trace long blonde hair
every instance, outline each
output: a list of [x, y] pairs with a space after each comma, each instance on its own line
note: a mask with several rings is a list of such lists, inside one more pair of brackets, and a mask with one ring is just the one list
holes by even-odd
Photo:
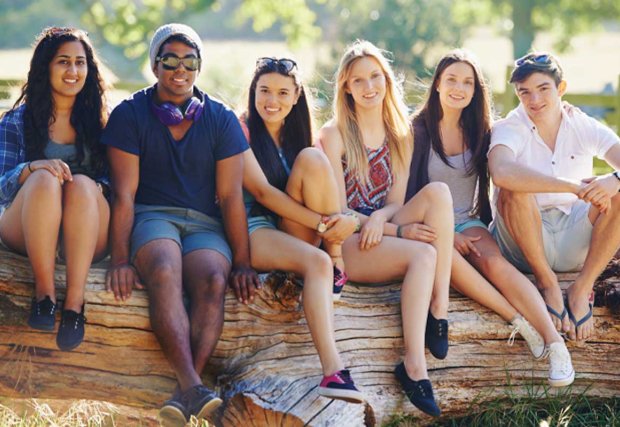
[[358, 60], [364, 57], [369, 57], [375, 59], [382, 69], [386, 82], [386, 92], [383, 102], [382, 109], [383, 123], [385, 128], [387, 143], [393, 167], [395, 174], [406, 170], [407, 144], [412, 144], [412, 135], [408, 119], [407, 108], [404, 102], [401, 84], [396, 78], [388, 60], [380, 49], [370, 42], [361, 40], [357, 40], [347, 48], [340, 62], [336, 77], [336, 82], [334, 104], [334, 121], [343, 139], [347, 164], [350, 171], [362, 182], [366, 182], [369, 173], [368, 158], [364, 145], [355, 110], [355, 102], [351, 94], [346, 92], [347, 83], [353, 64]]

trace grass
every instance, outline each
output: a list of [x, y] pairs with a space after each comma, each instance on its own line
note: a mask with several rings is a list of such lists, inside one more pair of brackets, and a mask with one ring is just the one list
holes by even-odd
[[[467, 415], [439, 420], [427, 425], [434, 427], [482, 427], [491, 426], [514, 427], [528, 426], [551, 427], [620, 427], [620, 397], [608, 398], [595, 398], [586, 396], [587, 390], [578, 394], [571, 394], [572, 387], [568, 387], [559, 391], [554, 390], [549, 387], [534, 386], [528, 387], [526, 396], [517, 396], [508, 388], [503, 397], [487, 402], [473, 402]], [[421, 425], [421, 420], [410, 415], [399, 414], [392, 417], [383, 427], [411, 427]]]
[[[1, 399], [0, 404], [0, 427], [151, 427], [160, 426], [157, 417], [157, 410], [144, 410], [114, 405], [108, 402], [84, 400], [70, 401], [43, 401], [35, 399], [23, 400], [13, 400]], [[211, 427], [206, 420], [199, 421], [193, 416], [186, 427]]]

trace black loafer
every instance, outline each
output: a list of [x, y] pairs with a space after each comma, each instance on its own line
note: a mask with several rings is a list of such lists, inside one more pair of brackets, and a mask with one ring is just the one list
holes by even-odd
[[28, 325], [34, 329], [48, 331], [53, 331], [55, 324], [55, 316], [57, 305], [51, 300], [50, 296], [44, 296], [46, 297], [40, 301], [36, 301], [36, 297], [32, 299], [31, 312], [28, 321]]
[[448, 341], [448, 321], [445, 319], [436, 319], [429, 310], [427, 320], [425, 338], [425, 342], [426, 346], [434, 357], [438, 359], [445, 359], [447, 355], [449, 346]]
[[432, 387], [430, 380], [426, 379], [415, 381], [408, 377], [403, 361], [400, 364], [396, 366], [394, 373], [401, 385], [411, 403], [425, 413], [434, 417], [438, 417], [441, 413], [440, 409], [437, 405], [434, 398]]
[[64, 351], [71, 351], [82, 343], [84, 337], [85, 325], [86, 319], [84, 315], [84, 306], [82, 306], [82, 312], [78, 313], [72, 310], [63, 310], [61, 316], [61, 322], [58, 331], [56, 340], [58, 348]]

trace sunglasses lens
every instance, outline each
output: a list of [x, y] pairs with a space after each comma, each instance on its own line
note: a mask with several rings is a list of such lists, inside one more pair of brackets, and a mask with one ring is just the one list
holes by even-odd
[[181, 62], [187, 70], [192, 71], [196, 71], [200, 66], [200, 59], [193, 57], [184, 58], [180, 58], [173, 56], [168, 56], [160, 58], [160, 60], [165, 70], [176, 70], [180, 66]]
[[285, 69], [287, 73], [292, 71], [295, 68], [296, 64], [295, 62], [289, 59], [284, 58], [279, 60], [280, 65]]
[[266, 67], [270, 68], [274, 67], [274, 66], [277, 61], [277, 60], [273, 58], [264, 57], [258, 59], [256, 65], [257, 68], [261, 68]]

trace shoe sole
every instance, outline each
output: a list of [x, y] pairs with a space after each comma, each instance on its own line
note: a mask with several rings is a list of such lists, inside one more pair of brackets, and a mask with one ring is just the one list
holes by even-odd
[[341, 298], [341, 294], [339, 293], [334, 293], [333, 295], [332, 293], [332, 298], [333, 302], [336, 302], [340, 300]]
[[360, 404], [365, 402], [365, 399], [362, 393], [358, 391], [348, 390], [343, 390], [324, 388], [319, 388], [318, 393], [320, 395], [327, 398], [342, 400], [351, 403]]
[[221, 399], [216, 397], [211, 400], [204, 405], [196, 415], [195, 415], [197, 419], [205, 419], [209, 420], [209, 418], [217, 409], [223, 402]]
[[548, 378], [548, 381], [551, 387], [564, 387], [569, 385], [573, 383], [575, 378], [575, 372], [573, 371], [569, 377], [563, 379], [559, 379], [553, 380], [555, 379]]
[[46, 331], [54, 331], [55, 327], [55, 324], [49, 325], [45, 325], [30, 323], [32, 322], [28, 321], [28, 325], [32, 328], [37, 330]]
[[187, 424], [187, 420], [183, 412], [178, 408], [171, 406], [167, 406], [162, 408], [159, 412], [159, 420], [162, 427], [183, 427]]

